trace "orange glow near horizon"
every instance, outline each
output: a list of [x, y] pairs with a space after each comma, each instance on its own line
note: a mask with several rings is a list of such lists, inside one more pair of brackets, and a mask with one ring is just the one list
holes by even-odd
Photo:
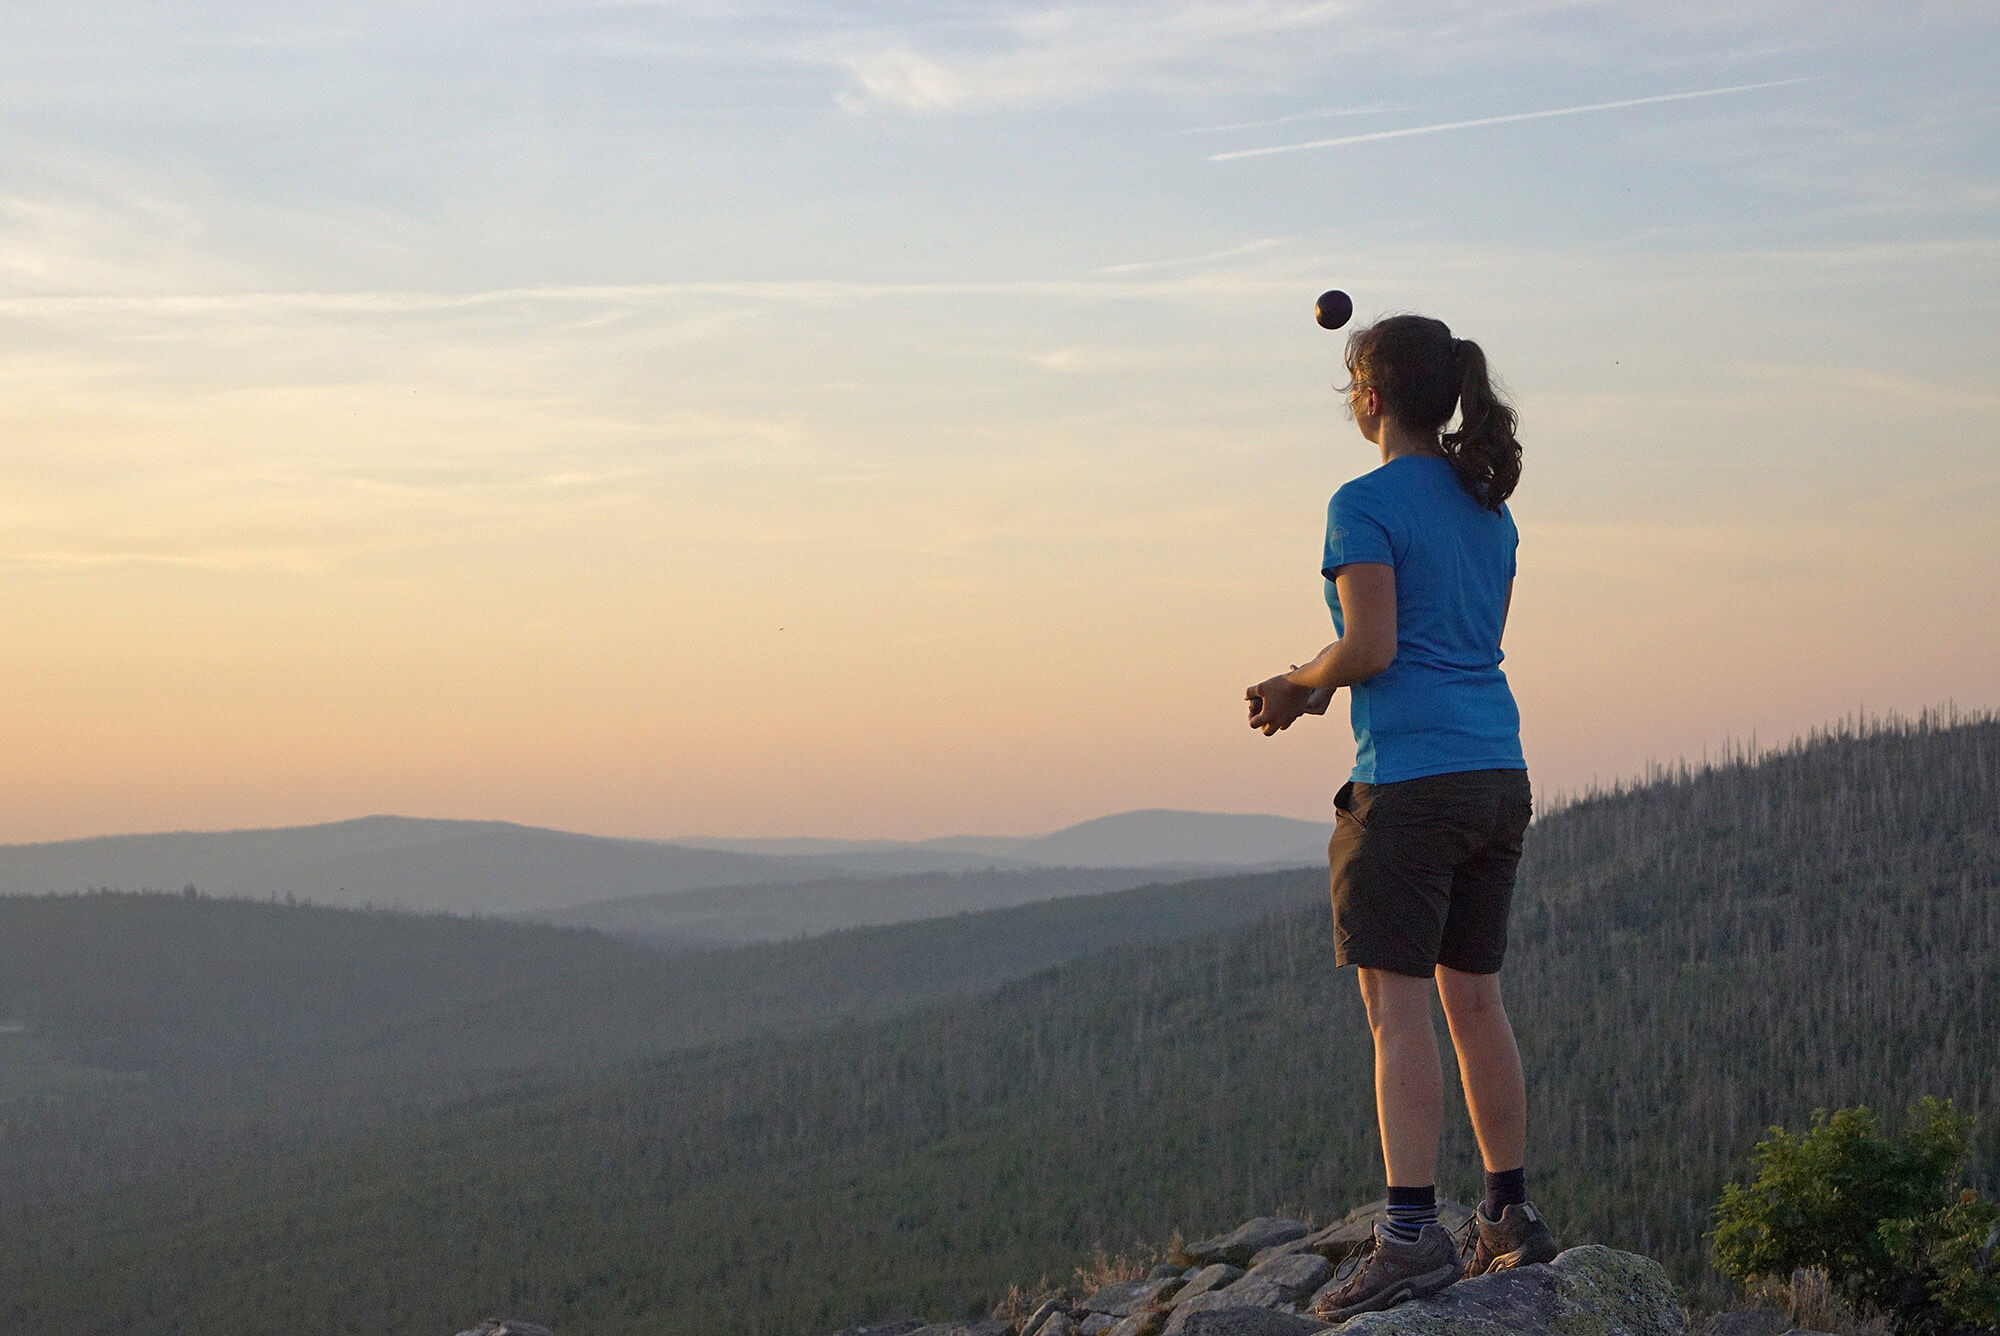
[[855, 9], [614, 6], [133, 7], [116, 19], [45, 5], [9, 32], [0, 232], [0, 842], [313, 823], [377, 814], [504, 820], [609, 835], [913, 837], [1034, 833], [1142, 807], [1324, 816], [1353, 755], [1344, 704], [1271, 740], [1244, 726], [1243, 687], [1317, 651], [1330, 635], [1317, 568], [1327, 496], [1378, 460], [1341, 411], [1340, 336], [1313, 323], [1315, 294], [1348, 291], [1358, 324], [1397, 309], [1435, 314], [1481, 345], [1518, 405], [1527, 460], [1514, 507], [1525, 540], [1507, 649], [1536, 787], [1555, 796], [1751, 737], [1775, 743], [1853, 713], [2000, 707], [2000, 151], [1963, 90], [1989, 83], [2000, 20], [1976, 8], [1828, 13], [1802, 48], [1789, 10], [1526, 6], [1497, 23], [1384, 3]]
[[[601, 834], [909, 836], [1040, 832], [1121, 809], [1168, 807], [1321, 816], [1352, 755], [1342, 706], [1273, 740], [1242, 727], [1241, 686], [1313, 651], [1329, 635], [1314, 569], [1324, 494], [1372, 462], [1314, 361], [1272, 355], [1251, 387], [1199, 365], [1207, 349], [1162, 351], [1194, 384], [1182, 404], [1151, 402], [1114, 377], [1061, 388], [1097, 403], [1047, 408], [1047, 372], [1016, 379], [998, 400], [973, 368], [906, 360], [846, 370], [920, 391], [868, 417], [840, 390], [827, 412], [796, 388], [781, 414], [687, 404], [716, 383], [669, 385], [614, 412], [548, 398], [557, 384], [644, 377], [650, 362], [584, 342], [554, 371], [481, 360], [476, 337], [398, 380], [303, 391], [112, 383], [84, 397], [10, 389], [11, 593], [0, 613], [10, 723], [0, 840], [22, 842], [126, 831], [303, 824], [373, 813], [510, 820]], [[1854, 711], [1991, 705], [2000, 659], [1983, 628], [1999, 623], [1993, 542], [1977, 495], [1830, 492], [1772, 514], [1783, 476], [1727, 501], [1684, 478], [1678, 495], [1611, 472], [1593, 454], [1598, 408], [1570, 402], [1515, 356], [1530, 464], [1516, 508], [1526, 538], [1508, 652], [1538, 789], [1569, 792], [1752, 734], [1773, 742]], [[769, 374], [796, 387], [819, 347]], [[796, 326], [753, 342], [811, 344]], [[226, 323], [209, 355], [241, 351]]]

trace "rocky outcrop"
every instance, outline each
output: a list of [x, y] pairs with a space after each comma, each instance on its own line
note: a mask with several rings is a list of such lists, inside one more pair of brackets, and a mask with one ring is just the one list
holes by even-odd
[[1215, 1263], [1207, 1266], [1191, 1269], [1178, 1296], [1183, 1303], [1208, 1292], [1226, 1287], [1246, 1274], [1245, 1269], [1225, 1263]]
[[1314, 1336], [1318, 1333], [1330, 1330], [1324, 1323], [1266, 1308], [1238, 1307], [1204, 1312], [1191, 1318], [1185, 1330], [1196, 1336]]
[[1596, 1245], [1568, 1249], [1549, 1264], [1506, 1270], [1458, 1282], [1435, 1296], [1382, 1312], [1359, 1315], [1340, 1326], [1341, 1336], [1515, 1336], [1519, 1333], [1549, 1333], [1553, 1336], [1686, 1336], [1685, 1316], [1661, 1266], [1650, 1259]]
[[[1341, 1336], [1687, 1336], [1684, 1313], [1661, 1267], [1649, 1259], [1599, 1246], [1572, 1248], [1549, 1263], [1461, 1281], [1435, 1296], [1350, 1320], [1336, 1328], [1309, 1316], [1316, 1295], [1337, 1284], [1336, 1271], [1367, 1244], [1387, 1205], [1378, 1201], [1350, 1212], [1343, 1220], [1319, 1229], [1286, 1217], [1258, 1217], [1230, 1232], [1184, 1245], [1147, 1275], [1103, 1286], [1082, 1299], [1051, 1297], [1021, 1321], [989, 1331], [974, 1323], [851, 1328], [834, 1336], [1312, 1336], [1325, 1331]], [[1470, 1208], [1449, 1201], [1440, 1205], [1441, 1221], [1455, 1230], [1470, 1218]], [[1744, 1328], [1703, 1336], [1783, 1336], [1783, 1332]]]
[[[1436, 1295], [1333, 1326], [1309, 1317], [1314, 1297], [1337, 1284], [1338, 1265], [1358, 1253], [1387, 1209], [1380, 1201], [1350, 1212], [1344, 1220], [1321, 1229], [1281, 1217], [1259, 1217], [1226, 1234], [1189, 1244], [1144, 1276], [1105, 1285], [1082, 1298], [1051, 1296], [1024, 1318], [929, 1322], [914, 1317], [845, 1328], [831, 1336], [1313, 1336], [1326, 1331], [1339, 1336], [1688, 1336], [1684, 1313], [1661, 1266], [1647, 1258], [1595, 1245], [1571, 1248], [1548, 1264], [1518, 1268], [1460, 1281]], [[1719, 1315], [1704, 1326], [1701, 1336], [1802, 1336], [1780, 1312], [1753, 1310]], [[513, 1320], [492, 1320], [459, 1336], [553, 1336], [546, 1328]], [[1471, 1213], [1460, 1204], [1444, 1203], [1439, 1213], [1448, 1226], [1461, 1226]]]
[[1314, 1252], [1296, 1252], [1270, 1256], [1226, 1286], [1212, 1289], [1176, 1304], [1164, 1324], [1162, 1336], [1181, 1336], [1196, 1315], [1236, 1308], [1278, 1309], [1293, 1308], [1314, 1294], [1332, 1278], [1334, 1265]]
[[1108, 1285], [1099, 1289], [1083, 1301], [1082, 1306], [1087, 1312], [1124, 1317], [1148, 1308], [1161, 1306], [1172, 1300], [1185, 1283], [1186, 1277], [1179, 1268], [1167, 1267], [1164, 1274], [1154, 1273], [1142, 1279]]
[[1301, 1221], [1278, 1217], [1258, 1217], [1221, 1236], [1185, 1245], [1176, 1260], [1195, 1266], [1222, 1263], [1247, 1267], [1257, 1255], [1270, 1248], [1301, 1239], [1312, 1232], [1310, 1226]]

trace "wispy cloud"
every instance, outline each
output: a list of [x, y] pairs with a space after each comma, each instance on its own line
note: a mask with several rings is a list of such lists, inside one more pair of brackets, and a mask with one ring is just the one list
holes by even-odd
[[1035, 278], [964, 282], [741, 281], [595, 285], [558, 285], [459, 292], [410, 290], [276, 291], [123, 295], [0, 296], [0, 318], [35, 319], [101, 316], [260, 316], [276, 314], [382, 316], [444, 312], [517, 305], [646, 306], [696, 299], [728, 299], [793, 308], [880, 300], [979, 297], [1044, 297], [1085, 302], [1239, 289], [1262, 290], [1271, 280], [1256, 277], [1195, 275], [1155, 279], [1139, 283], [1108, 281], [1118, 275], [1186, 266], [1268, 250], [1288, 241], [1278, 237], [1211, 254], [1112, 266], [1085, 278]]
[[1305, 121], [1385, 114], [1408, 109], [1408, 103], [1382, 103], [1358, 107], [1333, 107], [1319, 108], [1267, 119], [1209, 126], [1193, 127], [1177, 131], [1178, 135], [1200, 135], [1272, 127]]
[[1474, 128], [1607, 111], [1688, 100], [1718, 97], [1801, 84], [1825, 77], [1817, 75], [1691, 91], [1485, 117], [1295, 143], [1222, 152], [1209, 155], [1209, 161], [1222, 161], [1336, 147]]
[[1177, 268], [1231, 259], [1280, 247], [1289, 243], [1293, 238], [1276, 237], [1261, 239], [1220, 251], [1162, 260], [1132, 262], [1103, 267], [1094, 272], [1103, 275], [1119, 275], [1168, 268]]
[[841, 39], [829, 52], [834, 63], [846, 69], [856, 86], [840, 99], [852, 111], [876, 105], [921, 112], [1041, 102], [1091, 95], [1111, 87], [1142, 85], [1173, 75], [1175, 88], [1230, 82], [1239, 61], [1254, 65], [1273, 39], [1343, 26], [1354, 29], [1373, 7], [1370, 0], [1196, 0], [1149, 7], [1094, 3], [991, 7], [981, 19], [913, 32], [907, 29]]
[[[850, 22], [806, 32], [787, 49], [797, 60], [842, 70], [852, 82], [837, 99], [851, 111], [886, 109], [925, 113], [1055, 103], [1116, 91], [1146, 90], [1180, 98], [1205, 89], [1267, 96], [1277, 89], [1323, 87], [1327, 68], [1383, 65], [1434, 72], [1525, 63], [1542, 69], [1601, 68], [1622, 49], [1650, 69], [1673, 33], [1695, 31], [1713, 44], [1723, 19], [1699, 6], [1655, 5], [1631, 14], [1609, 15], [1600, 0], [1431, 0], [1415, 6], [1390, 0], [1169, 0], [1148, 6], [1102, 0], [964, 0], [932, 10], [904, 9], [889, 23]], [[1206, 126], [1182, 133], [1209, 133], [1379, 110], [1335, 107], [1229, 126]]]

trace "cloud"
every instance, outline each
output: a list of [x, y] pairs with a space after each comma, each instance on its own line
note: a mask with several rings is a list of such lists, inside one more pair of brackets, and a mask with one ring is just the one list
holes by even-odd
[[1294, 238], [1274, 237], [1260, 239], [1221, 251], [1163, 260], [1124, 263], [1100, 268], [1094, 272], [1104, 275], [1120, 275], [1158, 269], [1187, 267], [1236, 258], [1288, 245]]
[[1228, 151], [1209, 155], [1209, 161], [1223, 161], [1335, 147], [1472, 128], [1606, 111], [1648, 105], [1737, 94], [1810, 82], [1826, 76], [1805, 76], [1787, 79], [1486, 117], [1265, 147]]
[[[1621, 48], [1649, 64], [1657, 59], [1666, 32], [1695, 31], [1715, 45], [1719, 29], [1742, 24], [1699, 6], [1663, 6], [1629, 14], [1608, 13], [1598, 0], [1439, 0], [1415, 6], [1383, 0], [1169, 0], [1153, 6], [1074, 0], [1024, 5], [1013, 0], [964, 0], [932, 10], [923, 20], [804, 33], [792, 50], [799, 60], [843, 70], [851, 84], [837, 99], [852, 112], [879, 109], [932, 113], [1077, 100], [1113, 91], [1145, 90], [1177, 97], [1216, 91], [1269, 97], [1275, 90], [1324, 85], [1332, 77], [1348, 88], [1359, 66], [1376, 63], [1434, 72], [1506, 62], [1542, 69], [1601, 70]], [[1202, 133], [1393, 109], [1332, 107], [1185, 131]]]
[[545, 286], [450, 292], [413, 290], [267, 291], [117, 295], [0, 296], [0, 317], [27, 320], [122, 316], [386, 316], [448, 312], [510, 306], [653, 306], [695, 299], [725, 298], [778, 307], [833, 306], [880, 300], [982, 297], [1040, 297], [1082, 302], [1127, 300], [1135, 296], [1168, 297], [1239, 289], [1260, 292], [1280, 279], [1199, 275], [1115, 283], [1111, 276], [1189, 265], [1272, 249], [1288, 239], [1264, 239], [1214, 254], [1119, 265], [1098, 271], [1102, 278], [1062, 278], [926, 283], [811, 281], [741, 281]]
[[1181, 135], [1201, 135], [1270, 127], [1310, 120], [1385, 114], [1408, 109], [1408, 103], [1383, 103], [1374, 105], [1347, 108], [1341, 107], [1318, 108], [1268, 119], [1209, 126], [1193, 127], [1177, 131]]
[[847, 39], [826, 56], [850, 75], [855, 86], [840, 98], [845, 107], [858, 111], [878, 106], [907, 111], [926, 112], [1071, 99], [1115, 87], [1153, 83], [1174, 72], [1178, 89], [1232, 81], [1237, 61], [1253, 65], [1246, 43], [1263, 50], [1264, 39], [1354, 21], [1371, 6], [1360, 0], [1208, 0], [1204, 3], [1136, 7], [1122, 4], [1077, 4], [1034, 7], [994, 7], [981, 17], [920, 33], [894, 31]]

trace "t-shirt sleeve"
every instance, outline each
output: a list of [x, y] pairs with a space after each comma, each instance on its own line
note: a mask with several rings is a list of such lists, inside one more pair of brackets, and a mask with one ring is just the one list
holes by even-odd
[[1329, 505], [1322, 571], [1324, 578], [1332, 580], [1338, 567], [1358, 562], [1394, 564], [1395, 558], [1389, 529], [1383, 519], [1370, 504], [1366, 494], [1351, 483], [1336, 491]]

